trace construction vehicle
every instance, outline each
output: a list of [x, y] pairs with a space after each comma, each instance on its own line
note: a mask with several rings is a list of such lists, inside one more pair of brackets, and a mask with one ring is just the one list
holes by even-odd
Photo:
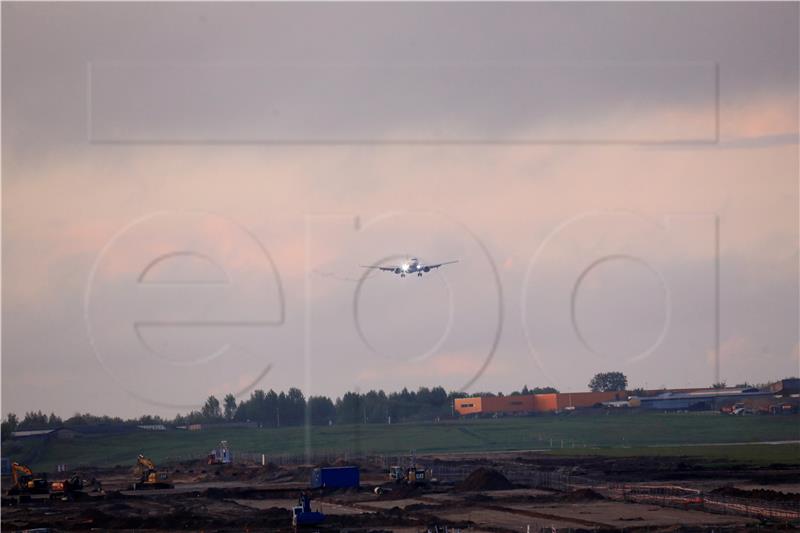
[[430, 474], [427, 469], [416, 466], [405, 467], [397, 466], [391, 466], [389, 470], [389, 479], [399, 484], [418, 485], [427, 484], [430, 479]]
[[302, 526], [311, 525], [316, 525], [322, 523], [325, 519], [324, 513], [312, 511], [310, 504], [311, 498], [309, 492], [302, 492], [299, 497], [297, 506], [293, 507], [292, 512], [292, 524], [295, 529], [297, 529]]
[[388, 478], [398, 484], [417, 485], [423, 485], [429, 483], [432, 476], [432, 472], [417, 464], [415, 452], [412, 451], [409, 456], [405, 467], [397, 465], [389, 467], [389, 471]]
[[153, 461], [146, 457], [140, 454], [137, 459], [137, 467], [140, 473], [140, 477], [139, 481], [132, 484], [131, 489], [136, 490], [167, 489], [175, 487], [170, 481], [168, 472], [164, 471], [158, 471]]
[[12, 485], [8, 491], [8, 495], [13, 496], [13, 495], [28, 496], [32, 494], [49, 494], [50, 487], [45, 476], [35, 477], [31, 469], [24, 465], [14, 462], [12, 465]]
[[220, 441], [219, 445], [208, 454], [207, 461], [208, 465], [223, 464], [232, 464], [232, 454], [227, 442], [223, 440], [224, 441]]
[[50, 495], [52, 499], [63, 497], [68, 497], [84, 489], [84, 483], [82, 478], [78, 475], [74, 475], [68, 479], [50, 482]]

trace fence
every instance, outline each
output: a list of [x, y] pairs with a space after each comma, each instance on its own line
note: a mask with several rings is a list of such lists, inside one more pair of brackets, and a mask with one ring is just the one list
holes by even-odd
[[[665, 507], [702, 510], [708, 512], [782, 521], [800, 520], [800, 502], [735, 497], [723, 494], [704, 493], [696, 489], [670, 485], [616, 484], [585, 476], [574, 476], [567, 473], [555, 471], [545, 472], [523, 467], [509, 466], [495, 468], [513, 483], [539, 488], [561, 491], [580, 489], [591, 489], [613, 500], [653, 504]], [[472, 466], [456, 466], [444, 465], [434, 469], [434, 477], [444, 482], [457, 482], [466, 478], [476, 468]]]

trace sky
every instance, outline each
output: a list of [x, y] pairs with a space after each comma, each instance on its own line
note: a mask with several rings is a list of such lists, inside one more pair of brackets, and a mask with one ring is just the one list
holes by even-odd
[[[633, 387], [703, 387], [716, 381], [760, 383], [800, 373], [798, 334], [798, 5], [794, 3], [442, 4], [3, 3], [2, 19], [2, 414], [40, 410], [65, 416], [84, 411], [129, 417], [148, 413], [170, 416], [199, 406], [209, 394], [247, 397], [252, 390], [300, 388], [309, 395], [441, 385], [449, 390], [510, 392], [526, 385], [581, 391], [597, 371], [622, 370]], [[408, 256], [426, 263], [459, 260], [419, 278], [371, 271], [362, 266], [399, 264]]]

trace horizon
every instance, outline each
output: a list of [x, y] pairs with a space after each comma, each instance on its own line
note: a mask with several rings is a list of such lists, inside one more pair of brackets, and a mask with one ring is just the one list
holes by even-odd
[[[179, 416], [185, 416], [192, 413], [178, 413], [171, 417], [146, 413], [131, 417], [125, 417], [106, 413], [76, 412], [69, 416], [60, 414], [52, 410], [43, 411], [39, 410], [15, 413], [19, 424], [27, 413], [40, 413], [47, 416], [54, 415], [64, 421], [76, 416], [91, 415], [99, 417], [118, 418], [125, 422], [129, 422], [146, 417], [158, 418], [163, 422], [168, 422]], [[522, 390], [528, 386], [526, 384], [519, 388], [509, 391], [477, 391], [469, 394], [454, 390], [449, 390], [439, 386], [427, 387], [420, 387], [416, 389], [408, 389], [409, 393], [417, 393], [420, 388], [426, 388], [430, 390], [438, 388], [443, 388], [448, 398], [456, 394], [465, 394], [464, 398], [479, 397], [487, 395], [502, 396], [511, 396], [517, 394], [523, 394]], [[725, 383], [724, 389], [734, 389], [746, 387], [762, 388], [789, 379], [797, 379], [797, 376], [787, 376], [759, 383], [745, 383], [733, 385]], [[366, 392], [349, 391], [333, 396], [322, 395], [314, 396], [328, 398], [335, 403], [339, 401], [347, 394], [367, 394], [371, 392], [384, 393], [388, 396], [401, 393], [403, 389], [388, 391], [381, 389], [374, 389]], [[639, 390], [650, 392], [677, 390], [684, 389], [680, 387], [670, 387], [665, 385], [655, 388], [644, 389], [640, 387], [627, 386], [618, 392], [632, 392]], [[570, 394], [591, 392], [588, 387], [584, 390], [573, 390], [565, 391], [555, 387], [557, 392], [538, 393], [528, 392], [527, 395], [557, 394]], [[305, 395], [299, 387], [290, 387], [285, 390], [262, 390], [268, 394], [272, 391], [278, 395], [285, 394], [291, 388], [297, 388], [303, 395], [306, 405], [310, 396]], [[693, 387], [699, 390], [711, 390], [718, 389], [711, 384], [706, 387]], [[250, 397], [237, 399], [237, 405], [251, 398]], [[529, 387], [529, 391], [538, 388], [547, 388], [537, 386]], [[8, 413], [2, 419], [7, 420]], [[218, 400], [223, 400], [221, 396]]]

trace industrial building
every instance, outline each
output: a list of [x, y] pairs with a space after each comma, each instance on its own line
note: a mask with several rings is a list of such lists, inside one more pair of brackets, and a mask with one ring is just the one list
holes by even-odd
[[[793, 378], [779, 381], [764, 390], [753, 388], [681, 389], [637, 391], [636, 395], [630, 391], [555, 393], [500, 396], [480, 396], [455, 399], [454, 410], [462, 416], [472, 416], [507, 414], [512, 415], [559, 412], [600, 406], [637, 408], [666, 411], [687, 410], [723, 410], [738, 406], [754, 411], [773, 412], [775, 406], [787, 404], [792, 412], [796, 411], [800, 389], [800, 380]], [[786, 412], [786, 406], [780, 410]]]
[[456, 399], [454, 407], [456, 412], [463, 415], [500, 414], [517, 414], [555, 412], [580, 408], [593, 407], [608, 402], [628, 401], [629, 392], [624, 391], [614, 391], [610, 392], [592, 392], [558, 393], [500, 396], [482, 396]]
[[742, 404], [753, 410], [763, 406], [769, 407], [774, 401], [775, 394], [770, 391], [762, 391], [752, 389], [711, 389], [689, 392], [677, 392], [667, 391], [654, 396], [632, 397], [629, 402], [631, 407], [640, 407], [645, 409], [666, 410], [718, 410], [738, 404]]

